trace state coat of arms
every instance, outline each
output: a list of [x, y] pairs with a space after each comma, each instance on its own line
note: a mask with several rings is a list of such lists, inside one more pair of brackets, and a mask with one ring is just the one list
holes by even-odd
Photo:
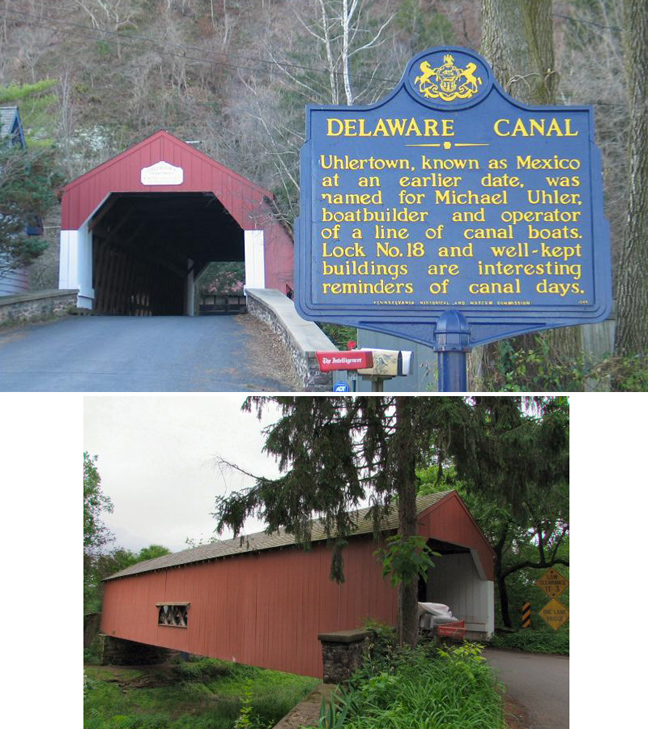
[[469, 99], [477, 93], [482, 82], [481, 78], [475, 75], [477, 67], [475, 63], [468, 63], [464, 69], [459, 68], [455, 65], [453, 55], [446, 54], [443, 65], [433, 69], [428, 61], [422, 61], [419, 67], [421, 74], [414, 79], [414, 83], [418, 85], [418, 90], [424, 97], [432, 99], [438, 98], [444, 101], [452, 101], [456, 99]]

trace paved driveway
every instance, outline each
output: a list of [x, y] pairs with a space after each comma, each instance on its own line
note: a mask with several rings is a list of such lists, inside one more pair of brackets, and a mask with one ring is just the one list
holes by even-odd
[[484, 655], [495, 670], [500, 680], [505, 684], [508, 694], [527, 709], [530, 729], [567, 729], [569, 725], [569, 658], [565, 656], [556, 656], [490, 649], [485, 649]]
[[286, 359], [265, 327], [249, 315], [201, 317], [104, 317], [92, 316], [70, 317], [57, 321], [0, 331], [0, 391], [100, 391], [104, 392], [199, 391], [286, 391], [294, 388]]

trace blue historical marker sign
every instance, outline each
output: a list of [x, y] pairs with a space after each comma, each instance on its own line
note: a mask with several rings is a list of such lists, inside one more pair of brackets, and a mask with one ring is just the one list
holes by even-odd
[[601, 162], [594, 140], [593, 112], [590, 107], [527, 107], [508, 96], [497, 84], [486, 61], [468, 48], [432, 48], [413, 58], [397, 88], [387, 98], [369, 107], [308, 106], [307, 133], [301, 160], [302, 202], [298, 224], [297, 309], [305, 319], [336, 322], [391, 333], [444, 350], [465, 350], [477, 344], [545, 328], [596, 322], [607, 318], [611, 307], [611, 274], [608, 225], [603, 213]]

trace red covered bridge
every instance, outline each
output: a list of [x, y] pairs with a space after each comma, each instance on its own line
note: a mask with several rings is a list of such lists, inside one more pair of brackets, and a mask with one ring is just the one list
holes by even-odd
[[[331, 553], [320, 525], [313, 529], [313, 549], [307, 552], [295, 545], [294, 538], [282, 531], [271, 535], [260, 533], [246, 538], [214, 543], [135, 565], [106, 579], [101, 629], [106, 635], [131, 641], [295, 673], [322, 677], [322, 657], [317, 634], [359, 628], [367, 617], [395, 625], [397, 611], [396, 592], [383, 577], [376, 559], [371, 520], [367, 518], [367, 509], [357, 513], [357, 528], [344, 552], [346, 582], [341, 585], [329, 581]], [[494, 628], [493, 550], [456, 492], [452, 491], [418, 498], [419, 532], [433, 549], [443, 555], [419, 586], [419, 600], [449, 604], [455, 617], [465, 620], [469, 637], [483, 638], [491, 635]], [[397, 518], [395, 513], [382, 524], [385, 536], [396, 529]]]
[[293, 289], [293, 239], [273, 215], [271, 193], [222, 165], [165, 131], [159, 131], [71, 182], [63, 190], [59, 284], [60, 289], [79, 289], [78, 306], [112, 314], [153, 315], [193, 314], [194, 281], [208, 263], [219, 261], [245, 261], [245, 286], [252, 288], [274, 288], [285, 294]]

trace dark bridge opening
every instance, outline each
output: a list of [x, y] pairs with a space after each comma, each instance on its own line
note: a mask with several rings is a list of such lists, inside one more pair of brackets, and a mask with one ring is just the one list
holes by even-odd
[[193, 310], [193, 282], [210, 262], [231, 261], [244, 261], [244, 231], [212, 193], [113, 193], [93, 216], [89, 226], [93, 239], [93, 287], [95, 291], [95, 311], [108, 314], [146, 316], [157, 315], [181, 315]]

